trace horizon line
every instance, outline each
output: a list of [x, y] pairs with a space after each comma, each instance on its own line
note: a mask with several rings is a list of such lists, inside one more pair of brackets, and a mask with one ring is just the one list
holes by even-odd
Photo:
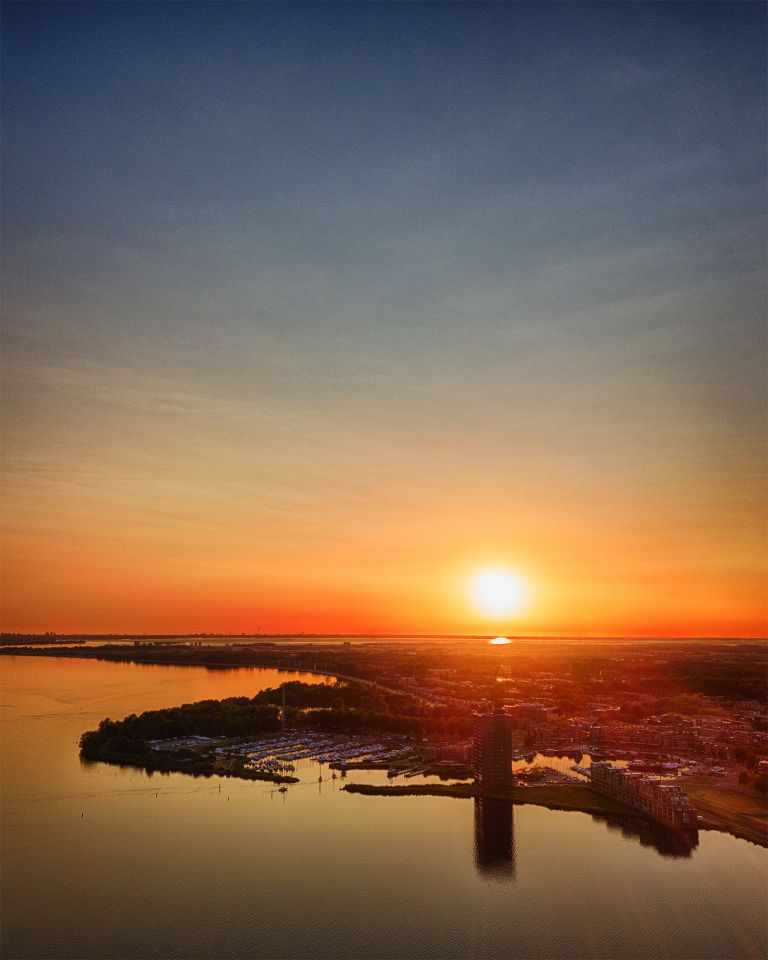
[[768, 636], [698, 635], [645, 635], [623, 634], [517, 634], [507, 633], [469, 634], [429, 633], [401, 633], [379, 632], [349, 633], [334, 632], [328, 633], [293, 632], [257, 633], [206, 631], [185, 631], [172, 633], [106, 632], [89, 633], [80, 631], [65, 633], [50, 631], [36, 632], [0, 631], [0, 639], [23, 638], [80, 639], [143, 640], [222, 638], [264, 640], [336, 639], [343, 640], [489, 640], [501, 635], [511, 640], [531, 641], [536, 640], [584, 640], [650, 641], [654, 640], [673, 641], [747, 641], [768, 642]]

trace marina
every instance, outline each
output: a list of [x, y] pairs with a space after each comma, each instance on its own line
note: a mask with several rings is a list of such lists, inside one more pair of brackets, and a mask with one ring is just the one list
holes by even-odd
[[206, 753], [212, 751], [216, 763], [225, 764], [234, 760], [242, 761], [245, 770], [273, 774], [294, 774], [301, 761], [313, 761], [320, 765], [327, 764], [341, 771], [341, 775], [345, 777], [347, 764], [385, 766], [392, 764], [406, 764], [402, 769], [391, 768], [392, 775], [412, 776], [425, 773], [424, 765], [419, 765], [420, 756], [417, 746], [406, 738], [386, 735], [363, 736], [301, 731], [287, 731], [243, 740], [197, 736], [168, 740], [149, 741], [149, 746], [156, 751], [194, 750]]

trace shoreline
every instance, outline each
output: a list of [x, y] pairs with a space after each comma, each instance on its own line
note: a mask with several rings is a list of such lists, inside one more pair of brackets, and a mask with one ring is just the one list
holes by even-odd
[[[699, 829], [722, 832], [768, 849], [768, 810], [760, 798], [734, 792], [714, 789], [714, 785], [686, 783], [686, 787], [700, 817]], [[304, 673], [355, 682], [400, 693], [371, 679], [325, 670], [276, 664], [232, 662], [130, 656], [134, 651], [123, 650], [117, 655], [110, 655], [105, 649], [58, 646], [45, 648], [6, 646], [0, 649], [0, 655], [41, 656], [99, 660], [112, 663], [131, 663], [162, 666], [201, 667], [207, 669], [271, 669], [288, 673]], [[149, 772], [160, 771], [177, 772], [206, 776], [219, 775], [271, 782], [297, 782], [293, 780], [276, 780], [265, 774], [257, 776], [252, 773], [215, 769], [213, 764], [165, 760], [148, 764], [143, 757], [117, 757], [94, 753], [81, 755], [88, 760], [134, 766]], [[548, 806], [552, 809], [573, 810], [589, 813], [612, 813], [617, 816], [631, 817], [626, 810], [614, 807], [608, 812], [602, 801], [608, 800], [587, 789], [590, 798], [582, 797], [580, 803], [564, 799], [563, 787], [557, 786], [560, 797], [539, 798], [535, 793], [548, 788], [538, 787], [521, 788], [519, 795], [506, 798], [513, 803]], [[464, 797], [475, 795], [468, 791], [470, 784], [459, 784], [454, 787], [446, 784], [398, 786], [348, 785], [352, 792], [383, 796], [424, 795]]]
[[[624, 820], [656, 824], [634, 808], [623, 805], [591, 790], [586, 784], [570, 784], [566, 785], [515, 788], [507, 794], [487, 795], [487, 799], [507, 801], [515, 805], [533, 805], [566, 812], [581, 812], [593, 815], [609, 816]], [[478, 796], [472, 784], [446, 784], [380, 785], [348, 783], [342, 789], [348, 792], [371, 796], [432, 796], [471, 799]], [[696, 806], [697, 812], [703, 818], [696, 829], [714, 832], [721, 832], [768, 849], [768, 823], [754, 828], [747, 824], [735, 824], [709, 807]], [[695, 806], [698, 798], [691, 797]]]

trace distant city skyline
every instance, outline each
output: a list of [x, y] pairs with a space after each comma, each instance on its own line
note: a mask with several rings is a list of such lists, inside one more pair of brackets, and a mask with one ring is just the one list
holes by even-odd
[[[210, 632], [429, 633], [755, 637], [766, 634], [766, 8], [759, 3], [259, 4], [3, 4], [3, 631], [174, 633], [194, 627]], [[522, 584], [520, 604], [501, 616], [473, 605], [472, 578], [498, 569]]]

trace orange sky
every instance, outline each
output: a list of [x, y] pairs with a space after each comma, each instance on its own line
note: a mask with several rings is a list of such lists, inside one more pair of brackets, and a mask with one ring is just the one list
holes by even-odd
[[[57, 472], [10, 484], [7, 488], [3, 629], [108, 632], [240, 631], [561, 633], [655, 635], [762, 635], [765, 597], [759, 532], [744, 505], [725, 487], [720, 502], [706, 483], [648, 498], [639, 492], [649, 480], [641, 476], [615, 478], [609, 490], [598, 485], [599, 464], [577, 484], [578, 457], [570, 461], [567, 482], [546, 471], [547, 482], [510, 458], [505, 470], [479, 471], [460, 456], [436, 455], [435, 461], [418, 461], [418, 451], [362, 450], [346, 459], [344, 473], [337, 473], [333, 457], [310, 465], [306, 479], [298, 462], [286, 469], [286, 483], [263, 484], [260, 498], [252, 493], [249, 468], [231, 461], [244, 455], [234, 441], [228, 458], [224, 438], [206, 437], [219, 455], [197, 464], [192, 449], [204, 441], [199, 432], [188, 450], [171, 455], [178, 426], [176, 414], [164, 435], [156, 420], [141, 438], [142, 449], [157, 449], [156, 460], [140, 475], [132, 467], [138, 450], [113, 447], [110, 436], [76, 435], [84, 450], [59, 448]], [[471, 605], [470, 580], [477, 571], [491, 567], [513, 570], [527, 584], [528, 599], [518, 617], [487, 620]], [[264, 469], [262, 455], [250, 455], [249, 466], [256, 472]], [[85, 450], [93, 445], [98, 453], [89, 460]], [[206, 427], [204, 420], [194, 417], [198, 432]]]

